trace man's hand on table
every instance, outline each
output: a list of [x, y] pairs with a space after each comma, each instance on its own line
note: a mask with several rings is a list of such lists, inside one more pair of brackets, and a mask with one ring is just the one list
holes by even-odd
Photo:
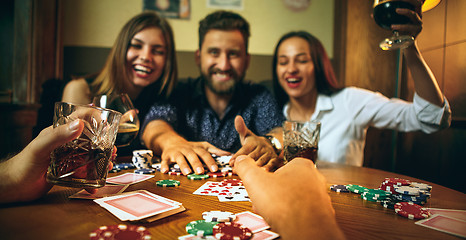
[[267, 223], [285, 239], [344, 239], [344, 236], [337, 225], [330, 197], [327, 193], [326, 182], [325, 178], [317, 171], [314, 164], [310, 160], [302, 158], [296, 158], [273, 173], [268, 172], [257, 166], [253, 159], [247, 156], [242, 155], [237, 157], [235, 162], [234, 171], [238, 174], [247, 190], [255, 211], [266, 219]]
[[171, 144], [170, 147], [165, 148], [161, 156], [161, 172], [166, 173], [169, 171], [169, 165], [172, 163], [177, 163], [181, 170], [184, 175], [190, 174], [192, 170], [197, 174], [201, 174], [205, 172], [204, 171], [203, 162], [208, 167], [210, 171], [215, 172], [218, 170], [218, 166], [216, 162], [212, 156], [212, 154], [219, 156], [228, 155], [232, 154], [217, 148], [211, 144], [207, 142], [190, 142], [183, 139], [174, 144]]
[[266, 138], [255, 135], [254, 133], [247, 128], [242, 117], [238, 115], [235, 119], [235, 127], [239, 135], [241, 141], [242, 147], [233, 155], [231, 160], [230, 165], [234, 166], [234, 163], [237, 156], [243, 155], [247, 155], [252, 158], [256, 160], [256, 164], [261, 167], [269, 171], [272, 171], [280, 167], [283, 161], [280, 161], [280, 159], [277, 155], [274, 148]]

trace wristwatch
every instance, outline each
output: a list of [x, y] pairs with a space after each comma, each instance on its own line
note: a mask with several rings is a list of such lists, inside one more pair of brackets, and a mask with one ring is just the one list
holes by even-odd
[[282, 145], [280, 141], [275, 137], [272, 135], [265, 135], [264, 137], [268, 140], [269, 140], [270, 143], [273, 147], [277, 155], [279, 155], [282, 150]]

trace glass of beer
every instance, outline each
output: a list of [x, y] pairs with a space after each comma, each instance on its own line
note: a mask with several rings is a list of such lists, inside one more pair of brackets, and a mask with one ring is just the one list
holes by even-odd
[[318, 144], [320, 136], [320, 122], [314, 121], [303, 122], [291, 121], [285, 121], [283, 125], [284, 136], [284, 158], [286, 163], [297, 157], [301, 157], [309, 159], [316, 163], [317, 160]]
[[[373, 16], [376, 23], [383, 28], [390, 30], [392, 24], [406, 24], [410, 23], [410, 19], [407, 17], [396, 13], [396, 8], [404, 8], [409, 9], [415, 11], [414, 7], [411, 3], [403, 1], [397, 0], [375, 0], [373, 6]], [[414, 40], [413, 36], [405, 35], [399, 35], [398, 31], [393, 31], [393, 35], [390, 37], [383, 40], [379, 45], [381, 49], [385, 50], [389, 50], [400, 49], [405, 48], [413, 44]]]
[[120, 94], [110, 95], [102, 95], [94, 97], [93, 102], [94, 105], [100, 107], [115, 110], [123, 114], [121, 119], [115, 144], [118, 147], [125, 147], [131, 144], [131, 143], [137, 136], [139, 131], [140, 123], [138, 116], [137, 111], [134, 107], [128, 95], [124, 93]]
[[76, 139], [70, 142], [64, 144], [53, 150], [51, 154], [51, 162], [49, 166], [46, 179], [53, 184], [78, 188], [98, 188], [105, 185], [108, 169], [108, 165], [111, 158], [118, 129], [119, 122], [122, 114], [116, 111], [88, 105], [82, 105], [63, 102], [58, 102], [55, 104], [53, 125], [54, 128], [73, 121], [80, 118], [84, 123], [84, 129], [81, 135]]

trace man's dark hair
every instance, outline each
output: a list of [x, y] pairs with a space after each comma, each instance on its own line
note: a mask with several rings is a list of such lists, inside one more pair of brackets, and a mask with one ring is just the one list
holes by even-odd
[[245, 42], [246, 52], [248, 51], [248, 41], [250, 34], [250, 28], [249, 24], [243, 17], [236, 13], [228, 11], [217, 11], [208, 15], [202, 20], [199, 23], [199, 49], [201, 49], [202, 44], [205, 37], [208, 31], [213, 29], [226, 31], [233, 30], [239, 30], [241, 33]]

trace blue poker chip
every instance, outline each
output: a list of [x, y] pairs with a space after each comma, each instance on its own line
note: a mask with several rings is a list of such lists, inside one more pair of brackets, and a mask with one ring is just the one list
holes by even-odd
[[334, 185], [330, 186], [330, 188], [332, 191], [339, 192], [351, 192], [347, 189], [346, 185]]
[[117, 167], [113, 167], [109, 172], [114, 173], [120, 172], [121, 170], [121, 169]]
[[132, 163], [118, 163], [114, 165], [114, 168], [125, 169], [133, 169], [137, 167]]
[[134, 170], [134, 173], [141, 174], [148, 174], [155, 173], [155, 169], [144, 168], [142, 169], [138, 169]]

